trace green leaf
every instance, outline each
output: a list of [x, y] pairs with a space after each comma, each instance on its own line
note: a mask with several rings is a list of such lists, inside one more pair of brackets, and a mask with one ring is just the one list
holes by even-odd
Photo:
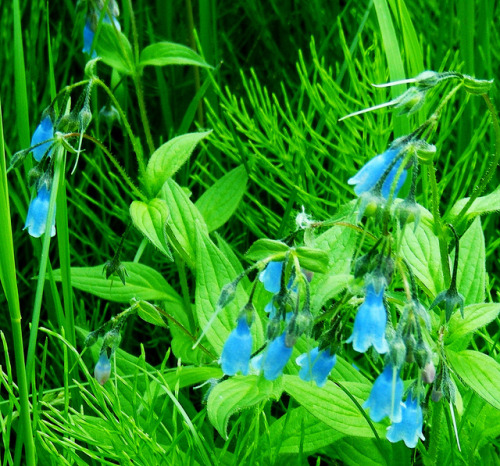
[[189, 158], [200, 140], [208, 136], [212, 130], [204, 132], [190, 133], [173, 138], [158, 148], [152, 155], [148, 163], [144, 177], [144, 181], [149, 192], [156, 195], [166, 181], [179, 170], [179, 169]]
[[322, 276], [315, 276], [311, 284], [312, 308], [313, 312], [320, 309], [326, 301], [338, 295], [347, 285], [351, 278], [350, 271], [352, 258], [356, 247], [356, 243], [355, 239], [357, 232], [352, 228], [347, 227], [343, 225], [335, 225], [327, 230], [317, 237], [312, 240], [311, 246], [326, 251], [329, 257], [329, 263], [328, 268]]
[[398, 442], [393, 444], [385, 440], [379, 441], [373, 438], [363, 438], [348, 436], [341, 439], [333, 446], [325, 451], [326, 455], [331, 455], [342, 462], [341, 464], [356, 466], [360, 465], [367, 466], [404, 466], [413, 464], [411, 457], [412, 450], [408, 449], [403, 442]]
[[[466, 220], [470, 220], [477, 216], [488, 213], [500, 211], [500, 188], [497, 189], [485, 196], [476, 199], [469, 208], [465, 216]], [[449, 216], [450, 221], [454, 222], [459, 213], [469, 200], [468, 198], [458, 200], [451, 210]]]
[[454, 313], [449, 322], [448, 332], [445, 335], [445, 344], [451, 344], [456, 342], [456, 341], [493, 321], [498, 315], [500, 311], [500, 304], [496, 303], [492, 303], [486, 304], [483, 303], [466, 306], [464, 310], [464, 318], [462, 318], [460, 313]]
[[271, 398], [278, 399], [281, 394], [281, 381], [272, 382], [258, 376], [236, 376], [216, 385], [210, 393], [207, 404], [207, 409], [209, 418], [212, 424], [223, 438], [227, 440], [227, 427], [229, 419], [235, 412], [251, 407], [264, 400]]
[[314, 272], [321, 273], [325, 273], [328, 269], [329, 261], [329, 257], [327, 252], [317, 249], [303, 246], [295, 249], [295, 252], [299, 260], [301, 267], [307, 270]]
[[500, 410], [500, 364], [488, 355], [476, 351], [468, 350], [457, 352], [447, 349], [446, 353], [448, 361], [457, 375], [473, 390], [482, 398], [496, 408]]
[[312, 415], [303, 407], [299, 407], [289, 411], [271, 425], [268, 432], [264, 433], [260, 440], [261, 448], [271, 448], [271, 455], [275, 457], [279, 454], [283, 454], [312, 453], [339, 440], [343, 435], [320, 421]]
[[138, 229], [171, 261], [173, 260], [168, 244], [165, 229], [170, 215], [167, 203], [162, 199], [154, 198], [147, 203], [140, 201], [133, 201], [130, 207], [130, 213], [134, 226]]
[[[72, 286], [81, 290], [110, 301], [127, 303], [133, 298], [145, 300], [160, 300], [167, 301], [170, 306], [179, 307], [183, 309], [183, 302], [180, 296], [166, 281], [156, 270], [143, 264], [130, 262], [123, 262], [128, 274], [126, 285], [124, 285], [118, 280], [107, 280], [103, 274], [103, 265], [92, 267], [71, 267]], [[61, 273], [59, 269], [53, 271], [54, 280], [61, 281]]]
[[[329, 380], [324, 387], [320, 388], [307, 382], [302, 381], [299, 377], [290, 375], [283, 375], [283, 388], [288, 393], [312, 415], [336, 431], [350, 436], [365, 437], [374, 437], [373, 432], [364, 416], [345, 392]], [[371, 388], [370, 383], [343, 382], [343, 386], [348, 389], [357, 401], [361, 404], [368, 398]], [[379, 424], [374, 424], [376, 429], [381, 436], [385, 429]]]
[[215, 183], [194, 203], [203, 216], [206, 222], [209, 232], [217, 229], [229, 220], [236, 210], [240, 201], [245, 193], [248, 177], [245, 169], [243, 164], [227, 173]]
[[145, 321], [154, 325], [166, 328], [167, 326], [163, 320], [160, 313], [156, 307], [150, 303], [144, 300], [140, 300], [136, 303], [137, 307], [138, 316]]
[[283, 254], [284, 259], [285, 254], [290, 248], [288, 245], [280, 241], [268, 239], [259, 239], [253, 243], [245, 255], [246, 258], [250, 260], [257, 261], [264, 259], [272, 255], [279, 254]]
[[[196, 278], [195, 303], [196, 313], [201, 328], [204, 329], [213, 317], [222, 287], [237, 278], [238, 272], [227, 258], [216, 246], [207, 235], [198, 230], [197, 235]], [[213, 320], [207, 330], [205, 337], [219, 355], [229, 333], [235, 328], [236, 320], [242, 307], [247, 303], [248, 297], [244, 290], [239, 285], [234, 300], [223, 309]], [[259, 316], [256, 313], [254, 322], [251, 328], [253, 340], [253, 348], [256, 349], [263, 344], [263, 331]]]
[[464, 297], [465, 305], [482, 302], [485, 300], [486, 277], [485, 256], [485, 240], [479, 216], [471, 225], [460, 240], [459, 258], [457, 278], [457, 286], [458, 290]]
[[427, 294], [431, 296], [435, 296], [444, 289], [444, 282], [441, 267], [439, 241], [432, 229], [425, 221], [426, 219], [422, 218], [415, 233], [411, 227], [406, 227], [401, 246], [401, 253], [412, 269], [416, 277], [427, 290]]
[[168, 179], [163, 186], [159, 194], [160, 198], [165, 200], [170, 209], [170, 216], [166, 228], [166, 233], [171, 245], [175, 249], [191, 268], [194, 268], [195, 261], [196, 241], [196, 232], [199, 228], [203, 233], [208, 233], [203, 217], [181, 187], [172, 179]]
[[158, 42], [144, 48], [141, 52], [138, 66], [141, 68], [150, 65], [155, 66], [178, 65], [193, 65], [208, 68], [213, 68], [202, 59], [200, 55], [190, 48], [180, 44], [169, 42]]
[[131, 75], [134, 71], [134, 62], [132, 48], [130, 43], [125, 35], [116, 29], [110, 24], [103, 23], [97, 36], [94, 40], [97, 55], [102, 58], [103, 62], [125, 75]]

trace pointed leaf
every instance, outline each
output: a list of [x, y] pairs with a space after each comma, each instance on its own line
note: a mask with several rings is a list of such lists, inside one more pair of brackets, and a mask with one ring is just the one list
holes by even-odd
[[300, 263], [303, 268], [312, 272], [325, 273], [328, 269], [329, 261], [329, 257], [326, 251], [309, 247], [302, 246], [295, 249], [295, 252], [298, 258]]
[[272, 382], [258, 376], [247, 376], [245, 377], [237, 376], [224, 381], [214, 387], [209, 396], [207, 406], [208, 415], [211, 422], [223, 438], [227, 439], [227, 426], [231, 415], [243, 409], [251, 407], [264, 400], [271, 398], [278, 399], [281, 394], [280, 381]]
[[464, 310], [464, 317], [463, 319], [460, 313], [455, 313], [450, 320], [449, 323], [448, 331], [445, 336], [445, 343], [450, 344], [454, 343], [461, 338], [490, 323], [497, 317], [500, 312], [500, 304], [496, 303], [482, 303], [466, 306]]
[[446, 352], [447, 358], [456, 374], [473, 390], [482, 398], [496, 408], [500, 410], [500, 364], [488, 355], [481, 353], [477, 351], [467, 350], [456, 353], [448, 349]]
[[156, 195], [163, 185], [188, 159], [191, 155], [199, 141], [210, 134], [212, 130], [204, 132], [190, 133], [173, 138], [158, 148], [152, 155], [148, 163], [144, 177], [144, 181], [150, 193]]
[[215, 230], [227, 222], [237, 209], [238, 205], [246, 190], [246, 186], [248, 178], [245, 168], [242, 165], [229, 172], [221, 178], [206, 191], [202, 195], [195, 204], [203, 216], [206, 222], [209, 231]]
[[[175, 291], [157, 271], [143, 264], [130, 262], [123, 262], [128, 274], [128, 276], [125, 286], [118, 280], [105, 279], [103, 272], [103, 265], [92, 267], [72, 267], [71, 272], [72, 286], [83, 291], [88, 292], [94, 295], [111, 301], [127, 303], [133, 298], [147, 300], [160, 300], [167, 301], [170, 306], [179, 307], [183, 310], [183, 301], [179, 294]], [[53, 276], [56, 281], [61, 281], [61, 271], [58, 269], [53, 271]]]
[[140, 300], [136, 303], [137, 305], [137, 310], [139, 317], [145, 321], [154, 325], [162, 327], [167, 328], [167, 326], [163, 320], [160, 313], [156, 307], [150, 303], [144, 300]]
[[273, 240], [269, 239], [259, 239], [253, 243], [245, 255], [246, 258], [250, 260], [257, 261], [264, 259], [272, 255], [282, 253], [284, 258], [285, 254], [290, 248], [288, 245], [280, 241]]
[[131, 44], [123, 33], [116, 30], [111, 24], [103, 23], [97, 37], [94, 40], [97, 55], [102, 58], [103, 62], [120, 72], [127, 75], [133, 74], [134, 70], [134, 62]]
[[169, 221], [167, 222], [166, 233], [171, 245], [181, 256], [191, 268], [194, 268], [195, 262], [196, 240], [196, 232], [199, 228], [203, 233], [208, 233], [203, 217], [182, 188], [172, 179], [168, 179], [163, 186], [159, 194], [160, 198], [166, 201], [170, 211]]
[[[222, 288], [236, 278], [238, 273], [231, 263], [206, 234], [197, 231], [196, 282], [195, 300], [196, 312], [201, 329], [205, 329], [206, 325], [213, 317]], [[236, 295], [233, 301], [224, 308], [215, 318], [207, 330], [206, 338], [219, 355], [229, 333], [234, 329], [238, 315], [243, 306], [247, 303], [248, 297], [240, 285], [236, 291]], [[259, 317], [256, 313], [251, 329], [253, 340], [253, 347], [257, 348], [263, 344], [263, 331]]]
[[164, 41], [166, 42], [160, 42], [147, 46], [140, 52], [139, 67], [142, 67], [150, 65], [155, 66], [178, 65], [193, 65], [208, 68], [213, 68], [202, 59], [200, 55], [190, 48], [180, 44]]
[[415, 233], [411, 227], [407, 227], [402, 240], [401, 253], [412, 269], [416, 277], [427, 290], [429, 295], [435, 296], [444, 289], [444, 282], [441, 267], [439, 240], [423, 217], [418, 226]]
[[[320, 388], [307, 382], [302, 381], [299, 377], [290, 375], [283, 375], [283, 388], [288, 393], [310, 413], [324, 423], [339, 432], [350, 436], [365, 437], [373, 437], [374, 433], [358, 408], [345, 392], [329, 380], [324, 387]], [[343, 382], [343, 386], [348, 389], [360, 405], [368, 398], [371, 388], [370, 383]], [[384, 428], [377, 423], [374, 428], [383, 436]]]
[[154, 198], [147, 203], [140, 201], [133, 201], [130, 207], [130, 213], [134, 226], [142, 232], [169, 260], [173, 261], [166, 236], [165, 230], [169, 217], [169, 211], [167, 203], [162, 199]]
[[486, 277], [485, 256], [485, 241], [480, 219], [478, 216], [460, 239], [459, 260], [457, 278], [457, 286], [458, 290], [464, 297], [465, 305], [482, 302], [485, 300]]

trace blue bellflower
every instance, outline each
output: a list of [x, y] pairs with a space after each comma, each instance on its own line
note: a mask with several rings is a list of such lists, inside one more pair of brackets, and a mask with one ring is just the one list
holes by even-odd
[[327, 349], [320, 351], [318, 346], [307, 353], [302, 354], [296, 359], [296, 363], [301, 367], [299, 374], [300, 378], [305, 381], [309, 381], [313, 380], [317, 385], [319, 387], [323, 387], [326, 383], [328, 377], [336, 362], [336, 356], [331, 354], [329, 350]]
[[388, 364], [375, 381], [368, 399], [363, 405], [364, 408], [370, 408], [370, 418], [375, 422], [381, 421], [384, 417], [388, 416], [394, 424], [402, 421], [402, 411], [401, 404], [404, 389], [403, 382], [399, 375], [399, 369], [396, 373], [394, 384], [393, 383], [393, 366]]
[[[95, 32], [95, 28], [92, 24], [91, 20], [87, 18], [83, 31], [83, 47], [82, 52], [90, 55], [94, 38]], [[118, 20], [113, 16], [111, 16], [112, 20], [118, 31], [121, 31], [121, 26]], [[111, 24], [110, 15], [106, 14], [103, 19], [103, 23]], [[92, 59], [97, 57], [97, 52], [96, 54], [95, 48], [92, 52]]]
[[359, 308], [355, 318], [353, 332], [347, 343], [353, 343], [353, 348], [359, 352], [366, 352], [372, 344], [379, 354], [386, 353], [389, 349], [385, 334], [387, 319], [386, 310], [383, 301], [384, 286], [382, 286], [378, 294], [373, 284], [369, 284], [366, 288], [366, 295], [365, 300]]
[[425, 440], [425, 438], [422, 433], [423, 421], [423, 416], [421, 407], [417, 399], [410, 395], [402, 405], [402, 420], [398, 423], [394, 423], [388, 428], [387, 437], [388, 440], [393, 443], [403, 440], [408, 448], [415, 448], [418, 442], [418, 439]]
[[285, 339], [286, 331], [269, 343], [265, 352], [257, 357], [254, 361], [254, 366], [258, 369], [263, 371], [264, 377], [268, 380], [274, 380], [282, 374], [282, 372], [292, 353], [292, 348], [285, 345]]
[[[35, 130], [32, 137], [31, 142], [31, 146], [47, 141], [49, 141], [45, 143], [40, 145], [32, 150], [33, 156], [37, 162], [40, 162], [43, 157], [49, 150], [52, 143], [50, 140], [54, 138], [54, 130], [52, 122], [50, 116], [46, 115], [42, 120]], [[50, 151], [48, 156], [52, 155], [52, 151]]]
[[[359, 196], [375, 187], [377, 183], [400, 152], [400, 149], [389, 149], [382, 154], [376, 156], [363, 166], [356, 175], [348, 180], [348, 185], [355, 185], [354, 193]], [[402, 162], [402, 158], [398, 160], [390, 171], [382, 186], [381, 193], [384, 198], [388, 199], [389, 195], [397, 173]], [[404, 169], [395, 188], [394, 196], [396, 196], [406, 180], [407, 170]]]
[[239, 370], [244, 375], [248, 375], [252, 344], [252, 339], [249, 326], [246, 317], [242, 317], [238, 319], [237, 326], [230, 334], [225, 343], [222, 352], [220, 360], [221, 367], [225, 375], [235, 375]]
[[281, 277], [283, 266], [283, 262], [270, 261], [267, 265], [265, 269], [259, 274], [259, 279], [263, 284], [266, 290], [272, 293], [277, 293], [280, 291], [281, 283]]
[[[46, 230], [48, 211], [49, 209], [50, 193], [45, 184], [43, 184], [37, 195], [30, 203], [24, 229], [28, 229], [28, 233], [32, 236], [37, 238], [44, 234]], [[54, 213], [54, 217], [50, 223], [51, 227], [51, 236], [55, 236], [55, 211]]]
[[110, 376], [111, 370], [111, 364], [106, 351], [102, 351], [100, 355], [97, 363], [94, 370], [94, 375], [97, 381], [102, 385], [106, 383]]

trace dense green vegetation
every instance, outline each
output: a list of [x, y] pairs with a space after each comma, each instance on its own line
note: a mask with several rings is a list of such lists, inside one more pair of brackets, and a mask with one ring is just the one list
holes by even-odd
[[[95, 2], [4, 1], [0, 18], [0, 188], [0, 266], [1, 344], [0, 417], [2, 425], [1, 464], [105, 464], [498, 464], [500, 412], [499, 320], [498, 315], [499, 176], [488, 175], [498, 139], [488, 101], [449, 80], [430, 88], [421, 109], [408, 116], [386, 107], [341, 121], [342, 116], [398, 98], [409, 85], [380, 88], [371, 86], [416, 76], [425, 70], [452, 71], [495, 82], [500, 65], [499, 4], [493, 0], [459, 0], [450, 7], [431, 0], [418, 4], [405, 0], [321, 1], [125, 1], [119, 4], [122, 36], [100, 17], [94, 47], [101, 59], [88, 65], [89, 55], [82, 53], [82, 31]], [[422, 303], [427, 310], [438, 293], [449, 286], [456, 242], [448, 223], [452, 223], [461, 239], [458, 279], [468, 313], [462, 322], [458, 309], [446, 323], [446, 344], [457, 394], [433, 404], [428, 389], [424, 410], [426, 440], [413, 449], [384, 440], [387, 424], [371, 422], [361, 407], [384, 363], [377, 354], [360, 355], [347, 343], [363, 287], [352, 278], [351, 262], [374, 246], [379, 224], [356, 219], [353, 187], [346, 183], [371, 157], [384, 153], [392, 141], [423, 125], [448, 95], [437, 120], [424, 135], [437, 149], [432, 163], [419, 164], [416, 200], [422, 207], [421, 227], [411, 239], [399, 240], [397, 251], [413, 266]], [[210, 325], [221, 289], [247, 268], [276, 252], [271, 245], [256, 249], [254, 241], [265, 238], [303, 244], [322, 251], [297, 253], [301, 266], [318, 274], [311, 283], [315, 315], [347, 309], [346, 327], [338, 332], [337, 364], [325, 389], [301, 383], [291, 362], [274, 383], [256, 375], [226, 377], [216, 361], [248, 295], [253, 296], [257, 317], [252, 331], [258, 348], [265, 343], [267, 292], [257, 286], [254, 296], [249, 279], [258, 281], [255, 268], [241, 282], [235, 301]], [[35, 188], [27, 183], [36, 162], [29, 153], [16, 168], [8, 168], [15, 153], [30, 147], [32, 135], [50, 103], [55, 115], [68, 117], [61, 138], [81, 152], [75, 170], [76, 156], [59, 138], [54, 154], [53, 186], [58, 186], [56, 213], [57, 236], [34, 238], [23, 227]], [[89, 331], [112, 337], [111, 380], [101, 387], [92, 375], [104, 340], [87, 346]], [[388, 292], [394, 327], [404, 305], [404, 272]], [[434, 311], [429, 339], [437, 355], [443, 314]], [[303, 211], [314, 219], [315, 227], [297, 231], [296, 216]], [[192, 56], [183, 49], [146, 48], [167, 41], [193, 48]], [[458, 214], [478, 185], [484, 189], [465, 215]], [[124, 113], [111, 123], [101, 109], [112, 105]], [[304, 336], [294, 348], [293, 359], [312, 345]], [[339, 281], [318, 285], [322, 273], [342, 276]], [[80, 111], [88, 105], [93, 118], [87, 128]], [[112, 274], [120, 259], [129, 276]], [[429, 263], [418, 269], [420, 250]], [[404, 198], [411, 189], [408, 181], [398, 196]], [[151, 154], [157, 154], [158, 168], [151, 168]], [[494, 83], [488, 98], [498, 102]], [[476, 365], [490, 368], [474, 377]]]

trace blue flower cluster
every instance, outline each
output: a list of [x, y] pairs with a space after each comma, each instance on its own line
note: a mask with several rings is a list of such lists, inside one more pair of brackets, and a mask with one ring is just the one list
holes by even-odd
[[[221, 368], [226, 375], [235, 375], [238, 371], [247, 376], [251, 366], [256, 370], [261, 372], [266, 380], [275, 380], [282, 374], [284, 368], [290, 359], [296, 339], [302, 332], [303, 322], [309, 318], [306, 313], [298, 315], [292, 312], [288, 312], [285, 317], [286, 328], [275, 337], [270, 339], [264, 351], [251, 360], [251, 353], [252, 339], [247, 319], [242, 313], [238, 319], [236, 328], [230, 333], [223, 347], [220, 360]], [[306, 381], [313, 381], [320, 387], [325, 385], [328, 376], [335, 365], [336, 357], [329, 349], [321, 349], [317, 347], [300, 356], [295, 360], [301, 368], [299, 374], [300, 378]], [[280, 317], [274, 303], [281, 288], [283, 269], [283, 262], [271, 261], [259, 275], [259, 279], [266, 290], [274, 294], [266, 309], [269, 314], [270, 323], [277, 324], [279, 329]], [[285, 293], [297, 294], [297, 287], [291, 289], [292, 279]]]
[[423, 423], [423, 415], [421, 406], [417, 396], [411, 391], [404, 403], [402, 400], [403, 394], [403, 382], [400, 377], [400, 371], [390, 364], [388, 364], [376, 380], [372, 388], [369, 398], [362, 406], [370, 409], [370, 416], [373, 421], [378, 422], [388, 416], [392, 423], [387, 432], [387, 439], [393, 443], [403, 440], [408, 448], [415, 448], [419, 439], [426, 440], [422, 433]]
[[[39, 237], [46, 232], [47, 222], [50, 226], [50, 233], [52, 237], [56, 234], [55, 225], [55, 208], [53, 217], [48, 222], [48, 216], [50, 196], [51, 189], [50, 188], [51, 182], [50, 177], [42, 176], [37, 183], [37, 195], [31, 201], [29, 207], [24, 229], [27, 229], [29, 234], [34, 237]], [[32, 152], [34, 158], [38, 163], [42, 160], [44, 156], [51, 157], [54, 151], [53, 147], [54, 127], [50, 116], [47, 112], [37, 127], [34, 132], [31, 140]]]

